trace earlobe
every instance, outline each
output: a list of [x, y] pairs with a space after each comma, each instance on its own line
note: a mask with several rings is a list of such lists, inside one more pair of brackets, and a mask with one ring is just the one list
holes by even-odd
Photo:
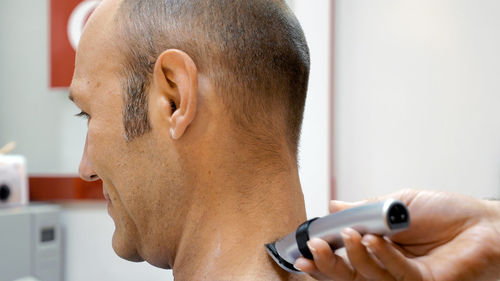
[[174, 140], [178, 139], [178, 138], [173, 127], [172, 129], [171, 127], [170, 131], [172, 139], [174, 139]]
[[160, 104], [168, 105], [168, 108], [163, 108], [161, 113], [165, 118], [160, 119], [168, 121], [164, 125], [169, 127], [170, 134], [173, 139], [177, 139], [181, 138], [196, 116], [198, 88], [197, 68], [192, 59], [186, 53], [179, 50], [170, 49], [163, 52], [157, 59], [154, 70], [154, 82], [155, 90], [160, 93], [160, 98], [164, 101]]

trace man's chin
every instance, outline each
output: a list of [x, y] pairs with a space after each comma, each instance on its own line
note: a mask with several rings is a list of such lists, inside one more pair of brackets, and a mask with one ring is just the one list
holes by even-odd
[[123, 259], [133, 262], [143, 262], [144, 260], [139, 254], [137, 250], [134, 246], [129, 243], [125, 243], [128, 241], [124, 241], [118, 237], [117, 236], [116, 231], [113, 235], [112, 245], [113, 249], [118, 256]]
[[[120, 243], [119, 238], [116, 238], [116, 232], [113, 236], [113, 248], [115, 252], [120, 258], [133, 262], [141, 262], [146, 261], [133, 246]], [[171, 269], [171, 266], [165, 261], [161, 259], [156, 259], [148, 259], [147, 262], [152, 265], [159, 268], [166, 269]]]

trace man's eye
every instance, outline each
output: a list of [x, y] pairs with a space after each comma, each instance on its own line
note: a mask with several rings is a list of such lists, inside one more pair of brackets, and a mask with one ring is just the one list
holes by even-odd
[[79, 113], [74, 115], [77, 117], [82, 118], [86, 120], [88, 120], [90, 118], [89, 114], [85, 113], [87, 112], [82, 111]]

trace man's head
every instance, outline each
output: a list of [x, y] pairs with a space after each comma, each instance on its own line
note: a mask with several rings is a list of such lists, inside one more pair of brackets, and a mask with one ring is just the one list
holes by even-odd
[[306, 93], [309, 69], [309, 53], [302, 31], [295, 18], [283, 2], [258, 0], [250, 1], [226, 0], [205, 1], [189, 0], [181, 1], [167, 0], [129, 1], [108, 0], [102, 3], [89, 20], [78, 47], [74, 76], [71, 88], [71, 98], [89, 116], [87, 139], [79, 173], [86, 180], [102, 179], [105, 196], [109, 199], [109, 211], [116, 225], [112, 246], [119, 256], [131, 260], [145, 260], [160, 267], [168, 267], [180, 238], [187, 209], [195, 202], [192, 195], [200, 191], [199, 182], [201, 178], [216, 174], [211, 166], [229, 149], [240, 149], [237, 161], [244, 161], [244, 149], [258, 159], [260, 154], [295, 159]]
[[[147, 93], [155, 61], [163, 51], [169, 49], [178, 49], [187, 53], [194, 61], [200, 73], [205, 74], [214, 85], [215, 89], [234, 119], [235, 128], [248, 132], [245, 138], [257, 137], [273, 139], [278, 132], [287, 136], [292, 151], [296, 151], [306, 94], [309, 69], [309, 57], [308, 48], [299, 24], [294, 16], [283, 1], [269, 0], [238, 1], [230, 0], [204, 1], [200, 0], [182, 1], [146, 1], [124, 0], [116, 17], [118, 21], [120, 40], [125, 58], [123, 77], [129, 106], [126, 111], [125, 125], [128, 136], [132, 138], [149, 130], [147, 115]], [[139, 106], [141, 114], [136, 114]]]

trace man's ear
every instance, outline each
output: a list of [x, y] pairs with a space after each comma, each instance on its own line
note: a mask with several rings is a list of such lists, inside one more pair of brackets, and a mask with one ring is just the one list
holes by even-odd
[[198, 90], [197, 69], [195, 63], [185, 52], [174, 49], [169, 49], [160, 54], [154, 66], [153, 79], [153, 86], [161, 102], [155, 105], [161, 107], [159, 111], [162, 117], [161, 120], [167, 120], [170, 124], [170, 132], [173, 139], [177, 139], [181, 137], [194, 119], [196, 112]]

